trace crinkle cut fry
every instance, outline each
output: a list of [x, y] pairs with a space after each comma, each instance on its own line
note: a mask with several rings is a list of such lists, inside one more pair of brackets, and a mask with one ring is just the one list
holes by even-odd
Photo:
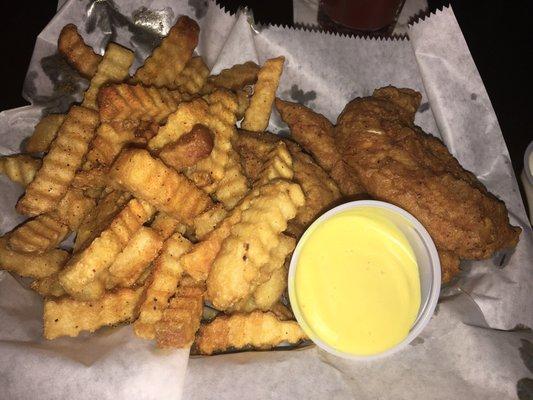
[[193, 224], [195, 235], [197, 239], [202, 240], [211, 232], [218, 226], [218, 224], [229, 214], [221, 203], [216, 203], [213, 207], [204, 212], [194, 219]]
[[175, 217], [182, 221], [187, 222], [208, 208], [212, 206], [212, 202], [208, 195], [196, 186], [184, 176], [167, 166], [161, 161], [152, 157], [148, 151], [141, 149], [125, 149], [111, 167], [110, 177], [114, 185], [130, 192], [153, 205], [157, 209]]
[[281, 141], [274, 146], [267, 156], [266, 160], [258, 177], [257, 184], [261, 185], [278, 178], [292, 180], [294, 175], [293, 166], [293, 161], [285, 143]]
[[82, 106], [97, 110], [97, 95], [100, 88], [106, 84], [117, 82], [121, 82], [129, 76], [129, 70], [134, 59], [134, 52], [114, 43], [109, 43], [102, 60], [98, 66], [97, 71], [91, 80], [90, 85], [85, 94]]
[[186, 16], [180, 16], [168, 34], [161, 42], [158, 47], [154, 49], [151, 55], [145, 60], [144, 65], [137, 70], [134, 76], [135, 81], [151, 86], [173, 88], [175, 87], [175, 80], [185, 67], [198, 43], [199, 31], [199, 26], [195, 21]]
[[183, 273], [183, 268], [180, 261], [181, 256], [190, 249], [191, 243], [179, 233], [175, 233], [170, 238], [166, 240], [160, 253], [155, 261], [138, 308], [139, 316], [134, 325], [134, 330], [137, 336], [148, 339], [154, 339], [155, 335], [155, 325], [162, 317], [164, 311], [168, 305], [168, 301], [172, 295], [176, 292], [177, 287]]
[[280, 57], [267, 60], [261, 68], [258, 74], [257, 83], [255, 84], [254, 93], [251, 99], [250, 104], [245, 113], [244, 119], [241, 126], [244, 129], [252, 131], [264, 131], [268, 125], [272, 108], [282, 72], [283, 71], [284, 57]]
[[24, 141], [24, 150], [29, 153], [47, 152], [59, 129], [66, 117], [64, 114], [50, 114], [45, 116], [37, 123], [31, 136]]
[[83, 300], [95, 299], [103, 295], [104, 283], [99, 281], [99, 275], [106, 271], [115, 259], [145, 222], [150, 219], [154, 212], [153, 208], [148, 203], [132, 198], [103, 232], [86, 248], [72, 257], [59, 275], [59, 279], [62, 286], [71, 296]]
[[91, 47], [86, 44], [80, 34], [78, 33], [76, 25], [72, 24], [68, 24], [63, 27], [60, 33], [58, 40], [58, 52], [63, 55], [69, 64], [73, 66], [80, 74], [87, 78], [91, 79], [96, 74], [98, 66], [103, 57], [95, 53]]
[[96, 165], [105, 167], [110, 166], [125, 144], [135, 143], [136, 139], [135, 134], [136, 124], [130, 124], [118, 122], [114, 123], [103, 123], [99, 126], [93, 139], [86, 157], [86, 162], [83, 169], [85, 170]]
[[180, 102], [191, 99], [177, 90], [169, 90], [165, 88], [146, 87], [139, 84], [133, 85], [122, 83], [120, 84], [115, 84], [104, 87], [99, 91], [97, 99], [100, 115], [103, 122], [118, 121], [149, 121], [159, 123], [165, 122], [168, 116], [172, 113], [176, 111]]
[[89, 143], [92, 139], [99, 121], [98, 115], [95, 111], [82, 107], [72, 106], [66, 118], [42, 163], [33, 180], [27, 187], [24, 195], [19, 201], [16, 208], [18, 212], [30, 216], [35, 216], [52, 210], [65, 194], [74, 177], [76, 171], [81, 165], [83, 158], [87, 151]]
[[20, 184], [23, 186], [27, 186], [34, 178], [36, 173], [41, 166], [42, 160], [23, 154], [12, 155], [0, 157], [0, 173], [4, 174], [12, 181]]
[[8, 235], [0, 236], [0, 268], [17, 274], [24, 277], [39, 278], [43, 278], [51, 275], [60, 270], [69, 256], [69, 253], [63, 250], [57, 249], [52, 250], [43, 254], [23, 253], [15, 252], [8, 247]]
[[230, 310], [251, 295], [258, 285], [268, 280], [272, 271], [264, 271], [268, 265], [272, 251], [279, 245], [281, 233], [286, 229], [288, 220], [292, 219], [296, 215], [298, 208], [304, 205], [304, 196], [299, 185], [280, 179], [259, 187], [261, 195], [252, 201], [250, 207], [242, 213], [241, 220], [231, 228], [231, 233], [224, 241], [221, 248], [214, 261], [207, 280], [208, 296], [214, 307], [220, 310]]
[[9, 240], [9, 246], [16, 251], [31, 253], [32, 252], [40, 254], [56, 247], [66, 238], [70, 231], [69, 227], [49, 214], [42, 214], [32, 219], [28, 220], [13, 230], [10, 235]]
[[119, 323], [130, 321], [134, 318], [134, 310], [142, 292], [142, 288], [132, 289], [123, 288], [113, 292], [108, 292], [100, 299], [93, 301], [81, 301], [66, 297], [58, 299], [48, 299], [45, 301], [43, 318], [44, 324], [44, 337], [47, 339], [53, 339], [63, 336], [76, 337], [82, 331], [86, 331], [93, 332], [102, 326], [118, 324]]
[[151, 224], [151, 228], [155, 230], [159, 235], [159, 236], [165, 240], [169, 237], [174, 233], [178, 232], [184, 234], [187, 227], [183, 224], [177, 219], [167, 214], [162, 212], [158, 212], [155, 216]]
[[208, 84], [205, 89], [210, 92], [217, 87], [236, 91], [243, 88], [248, 85], [254, 84], [257, 80], [257, 76], [260, 68], [257, 64], [251, 61], [249, 61], [242, 64], [237, 64], [227, 69], [222, 70], [219, 74], [208, 77]]
[[225, 175], [219, 183], [215, 195], [218, 201], [222, 202], [227, 209], [232, 209], [245, 195], [249, 190], [248, 181], [243, 172], [242, 166], [239, 159], [239, 155], [231, 148], [228, 153], [229, 157], [225, 170]]
[[191, 58], [177, 77], [176, 76], [175, 85], [182, 91], [191, 94], [198, 94], [207, 80], [210, 71], [200, 56], [196, 56]]
[[31, 283], [30, 288], [43, 297], [60, 297], [65, 295], [66, 293], [63, 288], [60, 284], [58, 279], [57, 272], [51, 275], [43, 278], [37, 279]]
[[199, 353], [208, 355], [223, 352], [230, 350], [239, 350], [251, 347], [257, 349], [267, 349], [272, 348], [284, 342], [295, 344], [308, 338], [296, 321], [281, 321], [272, 312], [265, 312], [255, 311], [248, 314], [237, 313], [232, 315], [224, 315], [218, 316], [211, 322], [200, 327], [195, 343], [195, 347]]
[[107, 290], [116, 286], [125, 287], [131, 287], [148, 267], [151, 262], [155, 259], [163, 243], [162, 239], [154, 229], [142, 226], [131, 239], [126, 246], [109, 267], [105, 283]]
[[155, 337], [158, 348], [179, 348], [190, 347], [194, 340], [196, 332], [199, 328], [203, 310], [203, 299], [205, 291], [205, 285], [201, 284], [197, 284], [192, 286], [185, 286], [181, 285], [176, 292], [175, 297], [171, 299], [168, 306], [163, 312], [162, 318], [155, 324]]

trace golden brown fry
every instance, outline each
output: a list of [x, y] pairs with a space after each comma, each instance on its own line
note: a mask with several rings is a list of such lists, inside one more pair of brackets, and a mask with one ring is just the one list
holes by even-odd
[[214, 140], [212, 131], [204, 125], [196, 124], [189, 133], [184, 134], [175, 142], [169, 143], [162, 148], [158, 156], [168, 165], [179, 171], [192, 166], [202, 159], [208, 157], [212, 150], [214, 145]]
[[103, 190], [108, 184], [108, 172], [107, 168], [98, 166], [87, 170], [81, 170], [77, 172], [72, 182], [72, 187], [81, 190], [85, 191], [90, 190]]
[[174, 88], [176, 79], [185, 67], [191, 56], [198, 42], [199, 30], [198, 24], [193, 20], [186, 16], [181, 16], [170, 30], [168, 34], [161, 42], [158, 47], [153, 50], [152, 55], [147, 58], [144, 63], [136, 72], [134, 76], [134, 80], [145, 85], [160, 87]]
[[99, 120], [97, 113], [87, 108], [72, 106], [66, 118], [50, 148], [48, 154], [44, 157], [42, 166], [36, 174], [34, 180], [26, 187], [26, 192], [17, 205], [17, 211], [25, 215], [34, 216], [53, 210], [60, 200], [65, 194], [74, 177], [76, 170], [80, 167], [89, 143], [92, 139]]
[[142, 297], [139, 303], [139, 316], [134, 325], [134, 330], [137, 336], [148, 339], [153, 339], [155, 336], [155, 324], [163, 317], [163, 312], [168, 306], [168, 300], [175, 292], [178, 284], [183, 273], [183, 268], [180, 262], [180, 258], [184, 253], [190, 249], [191, 243], [180, 234], [176, 233], [164, 242], [161, 252], [155, 261], [152, 271], [147, 283]]
[[0, 172], [8, 177], [11, 181], [16, 182], [26, 187], [34, 178], [36, 173], [40, 167], [42, 162], [40, 159], [22, 154], [18, 154], [14, 155], [0, 157]]
[[216, 317], [212, 322], [201, 326], [195, 342], [195, 346], [199, 353], [208, 355], [229, 350], [239, 350], [251, 347], [257, 349], [267, 349], [272, 348], [284, 342], [295, 344], [308, 338], [295, 321], [279, 321], [274, 314], [270, 312], [263, 313], [259, 311], [255, 311], [249, 314], [242, 314], [238, 313], [229, 316], [223, 315]]
[[208, 290], [208, 296], [214, 307], [220, 310], [226, 310], [231, 309], [248, 297], [262, 283], [269, 279], [272, 272], [268, 270], [270, 258], [274, 249], [279, 246], [281, 233], [286, 229], [288, 220], [294, 218], [299, 207], [303, 206], [305, 201], [303, 193], [299, 185], [279, 179], [258, 188], [261, 195], [254, 199], [247, 210], [242, 212], [241, 220], [231, 228], [231, 233], [224, 241], [221, 248], [214, 261], [207, 280]]
[[43, 253], [56, 247], [65, 239], [69, 232], [69, 227], [58, 220], [49, 214], [44, 214], [36, 217], [25, 222], [12, 231], [9, 238], [9, 247], [16, 251], [30, 253]]
[[210, 76], [208, 79], [208, 83], [216, 87], [220, 87], [236, 91], [243, 88], [248, 85], [254, 84], [258, 78], [258, 73], [260, 69], [258, 65], [251, 61], [244, 63], [235, 65], [230, 68], [222, 70], [218, 75]]
[[210, 72], [208, 68], [201, 57], [197, 56], [190, 59], [183, 70], [178, 75], [175, 81], [175, 84], [181, 92], [185, 92], [191, 94], [197, 94], [204, 85]]
[[154, 211], [148, 203], [132, 198], [99, 236], [95, 239], [83, 250], [73, 256], [59, 275], [60, 282], [64, 289], [72, 296], [81, 300], [92, 300], [102, 296], [104, 283], [99, 281], [99, 275], [108, 269], [115, 259], [145, 222], [150, 219]]
[[86, 216], [95, 206], [95, 201], [92, 199], [85, 196], [82, 191], [74, 188], [70, 188], [58, 204], [57, 209], [52, 213], [53, 217], [57, 219], [69, 227], [71, 231], [76, 231]]
[[5, 235], [0, 238], [0, 268], [17, 274], [24, 277], [41, 278], [51, 275], [59, 270], [64, 264], [69, 256], [68, 252], [57, 249], [52, 250], [43, 254], [22, 253], [16, 252], [8, 248], [8, 235]]
[[127, 144], [136, 142], [135, 131], [138, 125], [119, 122], [113, 123], [102, 123], [98, 128], [95, 136], [90, 145], [86, 158], [87, 162], [84, 166], [85, 171], [88, 167], [96, 165], [106, 167], [112, 164], [112, 163], [123, 147]]
[[278, 178], [292, 180], [294, 175], [293, 164], [292, 158], [288, 150], [286, 144], [282, 141], [280, 141], [273, 146], [271, 151], [267, 155], [262, 167], [262, 168], [257, 177], [257, 184], [261, 185]]
[[248, 108], [250, 104], [250, 98], [248, 92], [245, 90], [239, 90], [235, 92], [237, 97], [238, 107], [236, 113], [237, 120], [241, 120], [244, 117], [245, 113]]
[[214, 194], [217, 200], [224, 204], [227, 209], [232, 209], [245, 195], [249, 190], [247, 179], [243, 172], [241, 162], [240, 164], [239, 156], [232, 148], [228, 152], [229, 158], [225, 170], [225, 174], [221, 181], [218, 183], [217, 188]]
[[85, 94], [82, 106], [93, 109], [98, 109], [97, 104], [97, 94], [101, 87], [108, 84], [122, 81], [128, 77], [129, 73], [129, 69], [134, 59], [134, 52], [114, 43], [109, 43], [102, 60], [98, 66], [97, 71], [91, 80], [90, 85]]
[[110, 289], [116, 286], [125, 287], [132, 287], [138, 279], [157, 255], [164, 241], [155, 230], [147, 227], [141, 227], [131, 239], [126, 246], [109, 267], [105, 283], [106, 288]]
[[186, 286], [180, 285], [176, 292], [175, 298], [171, 299], [169, 305], [163, 312], [162, 318], [155, 324], [155, 337], [158, 348], [179, 348], [190, 347], [194, 340], [196, 332], [199, 328], [203, 310], [203, 300], [205, 289], [205, 285]]
[[82, 331], [86, 331], [93, 332], [103, 326], [116, 324], [133, 320], [136, 305], [142, 292], [142, 288], [136, 289], [120, 289], [114, 292], [108, 292], [101, 298], [95, 301], [81, 301], [70, 298], [62, 298], [55, 300], [51, 299], [45, 300], [43, 317], [44, 325], [44, 337], [47, 339], [54, 339], [61, 336], [66, 336], [75, 337]]
[[284, 61], [284, 57], [280, 57], [267, 60], [258, 73], [258, 77], [249, 106], [245, 113], [244, 119], [241, 126], [244, 129], [252, 131], [263, 131], [267, 128], [269, 121], [275, 96], [279, 83], [283, 68]]
[[25, 151], [30, 153], [43, 152], [47, 152], [52, 142], [55, 138], [60, 127], [65, 119], [65, 114], [51, 114], [43, 117], [37, 124], [31, 136], [25, 140], [24, 145]]
[[101, 232], [122, 209], [130, 199], [131, 195], [118, 190], [115, 190], [104, 194], [97, 204], [83, 219], [78, 229], [74, 247], [74, 252], [78, 252], [84, 248], [96, 238]]
[[146, 87], [141, 85], [130, 85], [125, 83], [106, 86], [99, 91], [97, 99], [100, 115], [103, 122], [120, 121], [150, 121], [161, 123], [165, 121], [170, 114], [177, 110], [179, 103], [190, 98], [177, 90], [170, 90], [163, 88]]
[[58, 40], [58, 51], [66, 58], [67, 62], [71, 65], [83, 76], [90, 79], [96, 74], [98, 66], [102, 60], [102, 56], [96, 54], [90, 46], [86, 45], [83, 39], [77, 30], [77, 27], [73, 24], [68, 24], [63, 27], [60, 33]]
[[66, 294], [63, 288], [60, 284], [58, 280], [57, 273], [53, 273], [55, 274], [42, 278], [38, 279], [32, 282], [30, 286], [32, 290], [36, 291], [39, 294], [44, 297], [60, 297]]
[[186, 222], [190, 220], [212, 205], [212, 201], [207, 194], [199, 189], [183, 175], [168, 167], [161, 161], [152, 157], [145, 149], [125, 149], [111, 167], [110, 177], [115, 185], [134, 194], [135, 196], [148, 202], [158, 209]]
[[193, 226], [196, 238], [202, 241], [206, 236], [208, 234], [215, 229], [218, 224], [226, 217], [228, 213], [224, 207], [221, 203], [217, 203], [211, 208], [206, 211], [195, 218], [193, 222]]
[[173, 234], [177, 232], [184, 234], [186, 230], [186, 226], [177, 219], [167, 214], [162, 212], [158, 212], [155, 217], [150, 227], [155, 230], [164, 241]]

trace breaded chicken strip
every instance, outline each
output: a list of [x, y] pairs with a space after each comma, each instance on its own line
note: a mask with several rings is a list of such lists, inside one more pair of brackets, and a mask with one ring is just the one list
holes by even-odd
[[334, 132], [336, 146], [340, 154], [355, 172], [367, 191], [372, 197], [398, 205], [413, 214], [426, 228], [439, 248], [453, 253], [460, 258], [469, 259], [488, 258], [498, 250], [516, 245], [521, 229], [510, 225], [505, 204], [489, 192], [472, 173], [464, 170], [439, 139], [427, 134], [413, 124], [414, 114], [420, 101], [420, 95], [412, 90], [390, 88], [378, 89], [372, 97], [356, 98], [349, 103], [339, 117]]

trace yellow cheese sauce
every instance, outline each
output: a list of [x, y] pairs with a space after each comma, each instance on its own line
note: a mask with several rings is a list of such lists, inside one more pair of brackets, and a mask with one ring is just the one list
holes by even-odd
[[371, 355], [380, 353], [394, 347], [406, 337], [416, 319], [420, 304], [420, 283], [416, 258], [410, 244], [400, 230], [374, 207], [366, 207], [344, 211], [311, 227], [301, 239], [301, 248], [294, 276], [290, 283], [297, 302], [293, 306], [304, 322], [303, 328], [311, 339], [318, 339], [339, 351], [355, 355]]

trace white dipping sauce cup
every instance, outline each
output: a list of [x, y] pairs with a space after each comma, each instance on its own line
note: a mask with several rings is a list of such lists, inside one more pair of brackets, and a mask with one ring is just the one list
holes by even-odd
[[411, 246], [417, 261], [420, 280], [421, 302], [417, 317], [406, 338], [394, 347], [380, 353], [371, 355], [356, 355], [340, 351], [328, 345], [315, 335], [303, 317], [298, 304], [295, 281], [296, 272], [299, 256], [302, 248], [305, 243], [306, 235], [304, 234], [298, 243], [292, 256], [289, 269], [288, 280], [289, 295], [292, 308], [297, 321], [312, 341], [324, 350], [337, 356], [357, 360], [374, 360], [388, 356], [406, 347], [413, 339], [417, 337], [428, 323], [434, 313], [439, 298], [441, 283], [441, 269], [439, 257], [435, 246], [428, 232], [416, 218], [406, 211], [389, 203], [371, 200], [362, 200], [342, 204], [328, 211], [318, 218], [305, 232], [311, 231], [317, 225], [339, 213], [359, 208], [377, 208], [383, 216], [390, 220], [405, 236]]

